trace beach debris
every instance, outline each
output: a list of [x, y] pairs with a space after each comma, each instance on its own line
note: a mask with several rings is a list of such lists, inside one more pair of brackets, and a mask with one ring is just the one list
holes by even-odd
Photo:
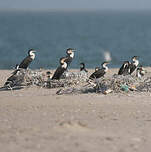
[[120, 87], [122, 91], [128, 92], [129, 90], [129, 86], [127, 85], [121, 85]]
[[103, 94], [107, 95], [108, 94], [112, 92], [114, 90], [108, 89], [104, 91]]
[[88, 79], [88, 73], [83, 71], [79, 72], [72, 72], [66, 71], [63, 77], [59, 80], [52, 80], [51, 77], [51, 73], [50, 71], [46, 71], [41, 69], [39, 70], [21, 69], [19, 68], [12, 72], [10, 77], [6, 79], [4, 86], [0, 88], [0, 91], [9, 90], [15, 90], [20, 89], [31, 86], [36, 86], [48, 89], [54, 88], [58, 88], [57, 95], [70, 94], [78, 94], [97, 93], [101, 93], [107, 95], [111, 93], [121, 93], [140, 92], [151, 92], [151, 73], [147, 72], [143, 77], [139, 78], [134, 75], [120, 75], [114, 74], [113, 76], [107, 77], [102, 77], [98, 79]]
[[77, 80], [81, 82], [86, 82], [88, 79], [88, 73], [84, 71], [74, 72], [65, 71], [62, 76], [61, 78], [64, 79], [70, 79]]

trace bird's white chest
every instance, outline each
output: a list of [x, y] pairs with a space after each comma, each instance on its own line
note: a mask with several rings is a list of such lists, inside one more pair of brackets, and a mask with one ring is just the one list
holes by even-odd
[[137, 67], [139, 63], [139, 62], [140, 61], [136, 60], [132, 63]]
[[66, 69], [67, 67], [67, 63], [65, 61], [64, 64], [63, 63], [62, 68]]
[[70, 55], [71, 59], [72, 58], [74, 57], [74, 53], [73, 51]]
[[108, 67], [107, 66], [103, 66], [105, 72], [109, 71], [108, 70]]
[[142, 77], [140, 73], [141, 72], [137, 70], [136, 75], [139, 79], [140, 78]]

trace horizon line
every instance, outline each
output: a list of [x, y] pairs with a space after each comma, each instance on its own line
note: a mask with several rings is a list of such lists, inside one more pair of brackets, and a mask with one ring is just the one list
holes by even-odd
[[149, 11], [150, 13], [151, 9], [99, 9], [83, 8], [78, 9], [76, 8], [71, 9], [67, 8], [59, 9], [60, 8], [56, 9], [50, 9], [52, 8], [48, 9], [44, 9], [30, 8], [0, 8], [0, 11], [14, 11], [18, 12], [16, 11], [28, 12], [26, 11], [33, 12], [97, 12], [101, 11], [99, 12], [103, 11], [114, 12], [112, 11], [117, 12], [147, 12]]

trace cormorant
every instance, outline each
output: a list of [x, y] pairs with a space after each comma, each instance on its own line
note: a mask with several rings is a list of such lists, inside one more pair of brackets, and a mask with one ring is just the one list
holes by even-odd
[[143, 67], [142, 66], [141, 64], [138, 68], [137, 66], [136, 73], [136, 77], [140, 78], [145, 75], [145, 71]]
[[136, 69], [139, 63], [138, 58], [139, 57], [136, 56], [132, 57], [132, 62], [129, 66], [129, 73], [132, 74]]
[[124, 61], [123, 65], [121, 67], [118, 72], [118, 75], [128, 75], [129, 74], [129, 70], [130, 62], [128, 61]]
[[75, 49], [69, 48], [66, 50], [67, 55], [65, 61], [67, 64], [67, 68], [69, 66], [72, 61], [72, 60], [74, 56]]
[[81, 62], [83, 63], [80, 63], [80, 71], [83, 71], [88, 72], [85, 67], [85, 63]]
[[90, 75], [89, 79], [97, 79], [104, 76], [108, 70], [107, 64], [109, 64], [109, 62], [104, 62], [100, 65], [102, 65], [102, 68], [101, 69], [97, 67], [96, 69], [95, 67], [95, 72]]
[[27, 69], [29, 65], [35, 58], [35, 52], [37, 52], [33, 49], [30, 49], [28, 52], [28, 56], [20, 63], [19, 68]]
[[64, 72], [66, 71], [67, 67], [67, 63], [65, 62], [66, 58], [67, 57], [62, 57], [60, 60], [60, 65], [56, 70], [53, 76], [52, 75], [52, 80], [57, 79], [55, 80], [59, 80]]
[[18, 69], [16, 70], [12, 73], [12, 74], [7, 80], [4, 85], [5, 88], [11, 88], [16, 86], [20, 86], [21, 84], [24, 80], [25, 73], [24, 69]]

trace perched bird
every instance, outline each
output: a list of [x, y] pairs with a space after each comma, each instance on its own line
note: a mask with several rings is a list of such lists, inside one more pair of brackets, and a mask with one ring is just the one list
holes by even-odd
[[35, 52], [37, 52], [33, 49], [30, 49], [28, 52], [28, 56], [19, 64], [19, 68], [27, 69], [30, 64], [35, 58]]
[[9, 88], [15, 87], [16, 86], [20, 86], [24, 80], [24, 78], [25, 74], [24, 69], [19, 69], [15, 70], [12, 74], [7, 80], [4, 85], [4, 87]]
[[47, 77], [47, 81], [50, 81], [51, 79], [51, 74], [53, 74], [49, 71], [46, 72]]
[[80, 63], [80, 71], [83, 71], [88, 72], [85, 67], [85, 63], [81, 62], [83, 63]]
[[136, 73], [136, 77], [140, 78], [145, 75], [146, 72], [145, 71], [143, 67], [142, 66], [141, 64], [138, 68], [137, 66]]
[[62, 57], [60, 60], [60, 65], [56, 70], [53, 76], [52, 75], [52, 80], [57, 79], [55, 80], [59, 80], [64, 72], [66, 71], [67, 67], [67, 63], [65, 62], [66, 58], [67, 57]]
[[129, 70], [130, 62], [128, 61], [124, 61], [123, 65], [121, 67], [118, 72], [118, 75], [128, 75], [129, 74]]
[[75, 49], [69, 48], [66, 50], [67, 55], [65, 61], [67, 63], [67, 67], [70, 65], [74, 56]]
[[135, 57], [132, 57], [132, 63], [130, 63], [129, 68], [129, 74], [132, 74], [136, 69], [139, 63], [138, 57], [137, 56], [133, 56]]
[[109, 64], [109, 62], [104, 62], [100, 65], [102, 65], [102, 68], [98, 68], [98, 67], [95, 68], [95, 72], [90, 75], [89, 79], [97, 79], [104, 76], [108, 70], [107, 64]]

